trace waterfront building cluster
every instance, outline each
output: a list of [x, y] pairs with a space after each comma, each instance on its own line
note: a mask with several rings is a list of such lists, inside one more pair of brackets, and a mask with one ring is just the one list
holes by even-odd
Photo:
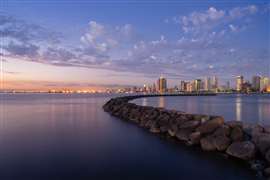
[[163, 76], [159, 77], [155, 83], [149, 84], [144, 84], [141, 86], [121, 86], [110, 88], [102, 88], [98, 90], [89, 88], [80, 89], [76, 90], [67, 88], [54, 90], [56, 89], [36, 91], [38, 90], [0, 90], [0, 93], [62, 93], [66, 94], [75, 93], [81, 94], [96, 93], [154, 93], [152, 94], [159, 93], [171, 93], [200, 92], [223, 93], [270, 93], [270, 78], [263, 76], [254, 76], [249, 80], [245, 79], [244, 76], [236, 76], [232, 86], [229, 80], [220, 84], [219, 78], [217, 76], [194, 79], [195, 80], [179, 80], [179, 83], [173, 86], [168, 86], [168, 80]]
[[270, 84], [269, 77], [257, 76], [253, 76], [251, 82], [247, 80], [245, 80], [243, 76], [237, 76], [236, 79], [236, 91], [239, 92], [244, 92], [242, 93], [249, 92], [270, 92]]
[[210, 77], [206, 77], [203, 79], [196, 79], [189, 81], [181, 80], [179, 84], [173, 87], [169, 87], [167, 83], [168, 82], [165, 77], [161, 76], [157, 81], [157, 82], [152, 85], [146, 85], [144, 84], [142, 88], [137, 87], [122, 89], [121, 92], [130, 92], [135, 93], [133, 92], [156, 93], [167, 93], [190, 92], [212, 92], [216, 93], [220, 92], [227, 93], [231, 93], [235, 92], [242, 93], [259, 93], [270, 92], [270, 82], [269, 77], [257, 76], [252, 77], [251, 81], [245, 79], [244, 76], [235, 76], [235, 87], [232, 87], [230, 81], [226, 81], [224, 84], [220, 84], [219, 78], [216, 76]]

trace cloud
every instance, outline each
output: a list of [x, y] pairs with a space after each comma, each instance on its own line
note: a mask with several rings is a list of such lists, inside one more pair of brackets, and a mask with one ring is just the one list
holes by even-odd
[[55, 43], [59, 43], [62, 37], [61, 33], [57, 33], [52, 31], [50, 31], [46, 28], [42, 26], [35, 24], [28, 23], [24, 21], [5, 14], [0, 14], [0, 31], [1, 35], [8, 39], [14, 40], [18, 41], [22, 43], [41, 42]]
[[236, 32], [234, 28], [233, 31], [230, 24], [237, 23], [243, 23], [243, 21], [239, 21], [242, 19], [251, 16], [255, 15], [258, 11], [258, 7], [255, 5], [248, 5], [250, 6], [240, 7], [236, 7], [226, 11], [226, 10], [217, 9], [214, 7], [209, 7], [209, 9], [205, 11], [195, 11], [189, 14], [190, 15], [178, 16], [174, 17], [173, 19], [175, 23], [180, 25], [182, 32], [191, 34], [194, 36], [205, 36], [205, 34], [210, 34], [211, 32], [212, 31], [221, 32], [225, 30], [223, 27], [226, 26], [230, 28], [233, 32]]
[[231, 24], [230, 23], [229, 27], [232, 32], [237, 32], [238, 30], [238, 29], [235, 25]]
[[[0, 23], [8, 25], [17, 30], [15, 32], [5, 29], [9, 34], [10, 40], [5, 49], [11, 56], [22, 57], [23, 60], [29, 60], [57, 66], [67, 66], [104, 69], [112, 70], [116, 72], [126, 72], [139, 73], [146, 77], [152, 78], [163, 74], [171, 78], [185, 78], [189, 79], [207, 74], [220, 75], [241, 72], [249, 64], [256, 64], [250, 72], [260, 71], [263, 72], [267, 71], [266, 64], [269, 51], [261, 52], [257, 49], [246, 49], [236, 48], [232, 45], [235, 40], [227, 34], [234, 32], [235, 37], [245, 28], [242, 18], [252, 16], [258, 12], [258, 7], [254, 6], [248, 6], [224, 10], [211, 7], [204, 11], [196, 11], [173, 19], [182, 29], [180, 38], [169, 39], [166, 33], [165, 33], [154, 39], [146, 39], [139, 36], [131, 24], [125, 24], [116, 26], [112, 26], [92, 20], [87, 24], [84, 33], [80, 36], [78, 33], [78, 39], [79, 43], [70, 47], [63, 43], [59, 39], [59, 43], [52, 43], [50, 39], [45, 37], [53, 31], [44, 32], [46, 28], [42, 28], [43, 35], [37, 35], [41, 26], [35, 25], [27, 26], [30, 24], [17, 20], [12, 17], [0, 18]], [[17, 24], [22, 24], [18, 27], [25, 27], [16, 29]], [[257, 64], [259, 64], [264, 67], [259, 68]], [[21, 42], [25, 39], [25, 43]]]
[[32, 59], [38, 56], [40, 54], [38, 53], [39, 47], [33, 44], [27, 43], [16, 43], [12, 41], [7, 45], [2, 48], [7, 51], [11, 56], [18, 56], [27, 57], [31, 59]]
[[135, 37], [135, 32], [131, 24], [124, 24], [123, 26], [119, 26], [113, 27], [104, 25], [95, 21], [90, 21], [87, 28], [85, 33], [82, 35], [80, 39], [84, 46], [83, 47], [85, 53], [90, 54], [105, 54], [107, 53], [114, 48], [118, 47], [123, 43], [127, 43], [132, 42]]
[[53, 60], [61, 61], [65, 61], [67, 62], [73, 59], [76, 59], [77, 58], [75, 54], [70, 51], [66, 50], [68, 49], [53, 47], [55, 48], [51, 47], [48, 47], [46, 51], [43, 54], [43, 58], [49, 61], [55, 61]]
[[248, 5], [250, 6], [242, 7], [237, 7], [232, 9], [228, 12], [229, 16], [233, 19], [238, 18], [242, 18], [242, 17], [250, 15], [255, 14], [258, 12], [258, 7], [255, 5]]

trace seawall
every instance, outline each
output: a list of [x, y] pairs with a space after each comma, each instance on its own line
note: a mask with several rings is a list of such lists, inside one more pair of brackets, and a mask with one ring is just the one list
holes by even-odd
[[212, 96], [216, 94], [207, 94], [163, 94], [145, 95], [127, 96], [110, 99], [103, 107], [104, 110], [114, 116], [126, 121], [133, 122], [139, 126], [147, 129], [152, 133], [163, 135], [173, 138], [185, 143], [187, 145], [199, 146], [203, 151], [207, 151], [223, 153], [227, 156], [230, 157], [245, 161], [250, 164], [251, 169], [257, 171], [258, 175], [270, 179], [270, 128], [257, 125], [246, 124], [238, 121], [227, 121], [225, 122], [223, 117], [217, 116], [198, 114], [191, 114], [183, 112], [148, 106], [141, 106], [128, 102], [134, 99], [146, 97], [165, 96]]

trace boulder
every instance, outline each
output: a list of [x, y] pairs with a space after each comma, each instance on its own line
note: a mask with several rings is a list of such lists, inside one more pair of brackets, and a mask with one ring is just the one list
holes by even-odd
[[207, 134], [212, 132], [218, 128], [219, 127], [223, 125], [224, 121], [223, 117], [216, 117], [200, 125], [196, 130], [197, 131], [201, 133], [202, 134]]
[[244, 126], [242, 125], [244, 124], [240, 121], [227, 121], [226, 124], [227, 125], [231, 128], [240, 127]]
[[217, 128], [215, 132], [214, 133], [215, 136], [229, 136], [231, 131], [230, 127], [229, 126], [224, 124], [225, 125], [220, 126], [222, 127]]
[[265, 176], [269, 177], [270, 175], [270, 167], [266, 168], [265, 167], [264, 172]]
[[168, 132], [169, 128], [168, 125], [164, 125], [160, 126], [160, 129], [161, 133], [165, 133]]
[[176, 134], [177, 139], [181, 140], [182, 141], [186, 141], [186, 143], [189, 139], [189, 137], [192, 132], [192, 130], [190, 129], [180, 129], [182, 130], [178, 130]]
[[210, 120], [210, 116], [206, 115], [204, 115], [203, 117], [202, 115], [201, 122], [201, 123], [205, 123], [205, 122]]
[[256, 159], [249, 161], [250, 166], [252, 170], [259, 172], [259, 171], [262, 172], [264, 170], [265, 166], [265, 162], [261, 160], [257, 159]]
[[174, 137], [176, 135], [176, 131], [175, 131], [171, 129], [170, 130], [169, 128], [168, 133], [171, 137]]
[[199, 144], [200, 142], [201, 136], [200, 132], [194, 132], [190, 134], [189, 137], [189, 143], [193, 145], [195, 144]]
[[219, 135], [219, 136], [214, 137], [214, 144], [217, 150], [220, 151], [225, 151], [231, 143], [230, 137], [229, 139], [228, 137], [223, 135]]
[[255, 154], [255, 145], [250, 141], [245, 141], [241, 142], [235, 142], [230, 145], [227, 149], [226, 153], [232, 156], [240, 159], [247, 160], [254, 158]]
[[151, 128], [154, 123], [154, 121], [152, 120], [148, 120], [145, 124], [145, 126], [143, 127], [150, 128]]
[[153, 125], [150, 129], [150, 132], [155, 133], [160, 133], [161, 132], [159, 128], [160, 127], [154, 126]]
[[242, 141], [244, 138], [244, 133], [241, 127], [237, 126], [236, 126], [233, 128], [232, 129], [230, 136], [230, 138], [233, 139], [231, 140], [235, 142], [236, 141]]
[[205, 151], [215, 151], [216, 149], [216, 147], [214, 141], [214, 137], [212, 136], [207, 136], [205, 137], [200, 140], [201, 148]]
[[270, 126], [268, 125], [266, 125], [262, 128], [264, 128], [264, 132], [270, 134]]
[[197, 114], [193, 115], [193, 120], [200, 121], [201, 121], [201, 119], [205, 116], [203, 115], [202, 115]]
[[270, 149], [270, 134], [262, 133], [261, 132], [260, 136], [258, 136], [256, 140], [256, 144], [258, 148], [262, 154], [266, 153], [266, 151]]
[[159, 116], [158, 116], [157, 120], [159, 121], [159, 125], [162, 126], [163, 125], [167, 125], [169, 122], [170, 116], [168, 114], [164, 113], [162, 114]]
[[200, 121], [196, 120], [189, 120], [191, 121], [187, 121], [180, 125], [179, 128], [182, 129], [189, 128], [194, 129], [200, 125]]
[[175, 119], [175, 120], [178, 126], [179, 125], [180, 125], [185, 122], [189, 120], [188, 119], [184, 114], [179, 116]]
[[255, 138], [259, 136], [260, 136], [261, 133], [263, 133], [264, 129], [259, 125], [248, 124], [247, 122], [247, 124], [243, 124], [243, 129], [246, 134], [253, 138]]
[[270, 161], [270, 150], [268, 150], [265, 154], [265, 158], [269, 163]]

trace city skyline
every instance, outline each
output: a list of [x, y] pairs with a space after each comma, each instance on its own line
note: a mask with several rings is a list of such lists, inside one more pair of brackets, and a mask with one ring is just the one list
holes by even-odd
[[147, 1], [131, 1], [111, 3], [107, 1], [95, 2], [83, 2], [79, 3], [64, 0], [55, 2], [43, 1], [33, 1], [21, 2], [14, 0], [2, 2], [0, 14], [1, 36], [1, 89], [55, 89], [59, 88], [82, 89], [86, 88], [99, 89], [122, 86], [139, 86], [146, 83], [156, 82], [157, 77], [162, 75], [168, 79], [168, 86], [179, 85], [181, 80], [190, 81], [194, 79], [202, 79], [217, 76], [220, 84], [227, 85], [227, 81], [233, 87], [236, 76], [242, 75], [247, 79], [251, 80], [253, 76], [270, 76], [269, 47], [269, 19], [270, 7], [268, 2], [263, 0], [259, 1], [252, 0], [220, 2], [216, 1], [206, 1], [202, 2], [196, 1], [158, 1], [152, 4]]

